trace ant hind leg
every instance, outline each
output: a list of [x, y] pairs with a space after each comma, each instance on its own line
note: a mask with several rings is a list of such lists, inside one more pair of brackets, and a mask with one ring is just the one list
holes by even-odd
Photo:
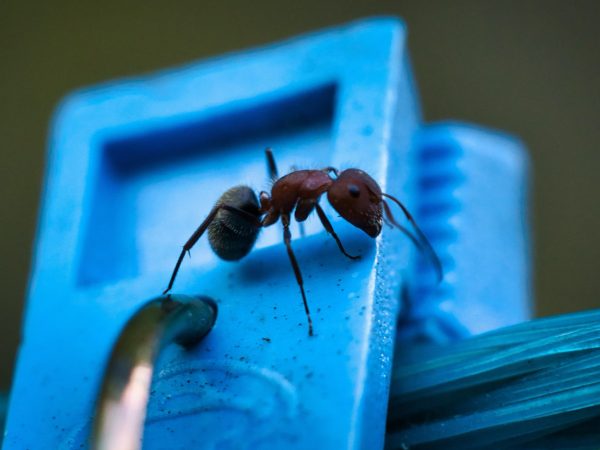
[[189, 253], [191, 249], [196, 243], [204, 233], [210, 224], [216, 216], [220, 208], [219, 206], [215, 206], [206, 218], [194, 232], [190, 237], [186, 243], [185, 243], [177, 261], [172, 274], [167, 288], [163, 291], [163, 295], [167, 294], [172, 288], [177, 275], [186, 252]]
[[205, 219], [190, 237], [183, 247], [173, 271], [167, 288], [163, 291], [163, 295], [167, 294], [172, 288], [184, 257], [186, 253], [190, 254], [190, 250], [202, 236], [213, 221], [221, 209], [226, 210], [239, 215], [257, 227], [261, 227], [262, 223], [258, 218], [243, 210], [233, 206], [225, 204], [216, 205]]

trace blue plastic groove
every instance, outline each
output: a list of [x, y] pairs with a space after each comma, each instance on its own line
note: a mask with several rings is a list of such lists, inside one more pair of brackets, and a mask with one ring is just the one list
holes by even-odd
[[402, 317], [398, 332], [401, 339], [414, 338], [416, 335], [437, 341], [451, 340], [465, 336], [469, 333], [442, 309], [445, 302], [452, 302], [456, 295], [452, 280], [455, 276], [453, 272], [457, 264], [451, 249], [460, 232], [455, 225], [455, 219], [461, 209], [461, 204], [454, 194], [458, 188], [466, 182], [458, 167], [464, 151], [457, 145], [438, 145], [417, 146], [415, 168], [417, 173], [415, 195], [417, 199], [417, 207], [414, 215], [417, 222], [435, 250], [442, 264], [444, 272], [443, 280], [439, 284], [432, 269], [431, 261], [426, 255], [418, 253], [413, 278], [410, 284], [408, 317]]
[[467, 124], [443, 123], [423, 127], [415, 138], [415, 195], [417, 202], [415, 217], [441, 260], [444, 270], [443, 280], [438, 285], [430, 260], [423, 254], [418, 255], [408, 296], [405, 300], [408, 306], [400, 324], [399, 336], [404, 339], [417, 336], [440, 342], [448, 341], [524, 320], [529, 316], [529, 257], [527, 239], [527, 157], [520, 142], [509, 136]]
[[[288, 97], [205, 117], [198, 114], [190, 114], [176, 125], [158, 125], [152, 129], [130, 132], [108, 130], [101, 133], [96, 178], [92, 184], [92, 199], [88, 219], [82, 230], [82, 252], [78, 270], [77, 284], [82, 287], [90, 287], [135, 277], [157, 264], [151, 260], [157, 248], [173, 246], [170, 242], [155, 239], [151, 243], [147, 237], [169, 232], [168, 217], [161, 211], [168, 211], [168, 203], [180, 195], [178, 187], [187, 184], [187, 194], [194, 193], [198, 199], [209, 193], [200, 176], [195, 181], [185, 174], [219, 157], [222, 152], [229, 152], [229, 162], [240, 159], [262, 161], [264, 143], [275, 145], [298, 135], [311, 133], [312, 147], [316, 149], [329, 145], [337, 87], [333, 84], [326, 84], [295, 93]], [[163, 194], [160, 205], [154, 186], [158, 181], [163, 185], [162, 191], [172, 191], [171, 198]], [[143, 221], [135, 218], [144, 210], [155, 209], [156, 215]], [[204, 174], [206, 178], [226, 180], [225, 174]], [[190, 209], [205, 206], [197, 203], [190, 203]], [[264, 188], [261, 177], [256, 187]], [[281, 161], [282, 148], [276, 148]], [[255, 146], [246, 143], [256, 142]]]

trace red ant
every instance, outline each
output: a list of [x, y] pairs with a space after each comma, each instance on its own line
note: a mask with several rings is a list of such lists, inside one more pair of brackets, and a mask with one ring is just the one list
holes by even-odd
[[[327, 199], [339, 215], [374, 239], [381, 233], [383, 219], [392, 227], [396, 227], [406, 234], [419, 249], [427, 252], [435, 266], [439, 280], [442, 276], [442, 267], [439, 258], [405, 206], [393, 196], [382, 192], [376, 181], [361, 169], [348, 169], [341, 172], [332, 167], [316, 170], [295, 170], [280, 178], [271, 149], [266, 149], [268, 171], [273, 183], [270, 196], [265, 190], [259, 193], [260, 204], [252, 188], [245, 186], [236, 186], [226, 191], [218, 200], [206, 218], [184, 245], [164, 294], [168, 293], [171, 289], [185, 254], [193, 247], [207, 229], [210, 246], [220, 258], [231, 261], [240, 259], [250, 252], [261, 228], [272, 225], [280, 219], [283, 225], [283, 235], [288, 255], [300, 289], [308, 322], [308, 335], [313, 336], [313, 327], [300, 270], [291, 246], [290, 217], [293, 211], [295, 220], [302, 224], [315, 209], [323, 226], [336, 242], [341, 252], [350, 259], [360, 258], [347, 253], [319, 203], [321, 195], [327, 192]], [[395, 221], [385, 197], [397, 204], [416, 231], [417, 237]]]

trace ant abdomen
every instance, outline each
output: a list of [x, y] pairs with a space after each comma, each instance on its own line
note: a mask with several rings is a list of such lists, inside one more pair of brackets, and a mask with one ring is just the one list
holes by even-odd
[[[208, 238], [211, 248], [220, 258], [230, 261], [238, 260], [247, 255], [253, 247], [261, 227], [256, 225], [260, 222], [261, 215], [258, 200], [253, 190], [247, 186], [236, 186], [226, 191], [216, 202], [215, 207], [225, 205], [248, 213], [248, 218], [227, 209], [220, 209], [214, 219], [208, 227]], [[256, 222], [251, 221], [249, 217], [256, 217]]]

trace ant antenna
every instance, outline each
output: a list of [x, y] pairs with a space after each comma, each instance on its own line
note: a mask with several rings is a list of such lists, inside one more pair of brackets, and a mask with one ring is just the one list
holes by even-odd
[[266, 147], [265, 152], [267, 160], [267, 167], [270, 181], [274, 181], [279, 179], [277, 166], [271, 149]]
[[443, 278], [443, 268], [440, 260], [438, 256], [425, 235], [420, 229], [416, 223], [416, 222], [406, 207], [396, 198], [386, 193], [382, 193], [383, 196], [388, 198], [397, 204], [402, 210], [406, 218], [413, 226], [420, 241], [421, 245], [417, 244], [417, 239], [408, 232], [408, 230], [403, 229], [396, 223], [386, 202], [383, 200], [385, 211], [388, 219], [402, 230], [412, 240], [420, 251], [424, 251], [427, 253], [435, 267], [438, 278], [438, 284]]
[[389, 206], [386, 201], [382, 201], [385, 213], [384, 219], [388, 225], [392, 228], [397, 228], [410, 239], [413, 244], [417, 247], [419, 251], [424, 252], [425, 250], [423, 246], [419, 241], [408, 229], [397, 222], [393, 216]]

